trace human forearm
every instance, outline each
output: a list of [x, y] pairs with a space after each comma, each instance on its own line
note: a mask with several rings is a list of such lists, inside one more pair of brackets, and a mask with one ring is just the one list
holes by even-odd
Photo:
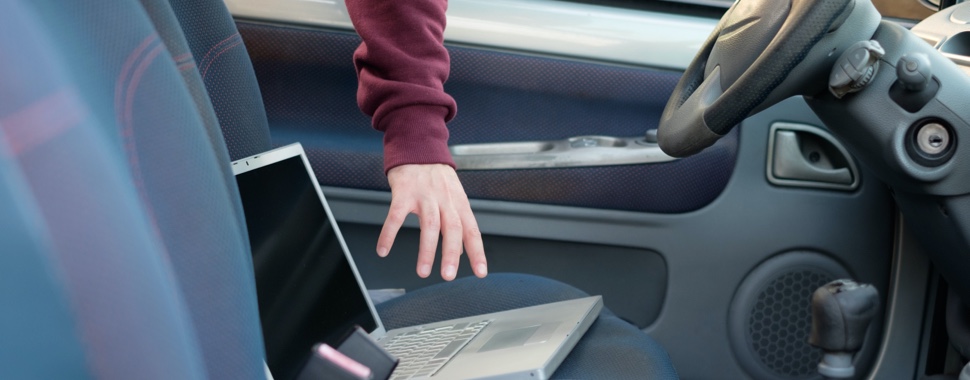
[[440, 163], [455, 167], [447, 148], [448, 132], [445, 123], [453, 118], [456, 112], [455, 102], [442, 88], [449, 74], [450, 60], [443, 43], [447, 2], [443, 0], [418, 0], [396, 1], [372, 0], [347, 0], [348, 10], [355, 27], [364, 41], [353, 55], [359, 81], [357, 100], [362, 111], [373, 117], [373, 128], [385, 132], [385, 172], [398, 165]]

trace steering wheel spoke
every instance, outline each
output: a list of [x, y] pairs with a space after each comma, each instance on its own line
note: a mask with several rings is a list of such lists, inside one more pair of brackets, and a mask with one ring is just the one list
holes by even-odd
[[847, 47], [860, 40], [868, 40], [874, 33], [881, 17], [869, 0], [739, 0], [726, 14], [686, 71], [674, 91], [661, 118], [658, 130], [658, 142], [663, 152], [676, 157], [686, 157], [706, 149], [751, 114], [793, 95], [810, 95], [825, 89], [824, 84], [834, 59]]

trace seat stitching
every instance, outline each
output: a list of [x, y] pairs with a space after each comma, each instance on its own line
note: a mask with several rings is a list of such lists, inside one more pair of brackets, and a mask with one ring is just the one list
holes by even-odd
[[130, 132], [133, 122], [133, 108], [134, 96], [138, 89], [142, 77], [147, 69], [162, 50], [163, 50], [164, 44], [158, 44], [151, 50], [139, 64], [132, 75], [131, 79], [128, 84], [125, 99], [125, 111], [123, 115], [123, 126]]
[[202, 59], [200, 62], [205, 62], [213, 51], [225, 43], [228, 42], [235, 37], [239, 36], [239, 35], [238, 31], [223, 40], [212, 46]]
[[202, 77], [204, 81], [210, 66], [224, 53], [232, 49], [237, 46], [241, 45], [243, 41], [240, 40], [222, 50], [218, 53], [206, 64], [205, 68], [202, 73]]
[[186, 61], [187, 60], [191, 58], [191, 53], [186, 53], [173, 57], [173, 61], [177, 63]]
[[128, 84], [125, 96], [125, 107], [122, 122], [122, 136], [124, 140], [124, 147], [128, 156], [133, 182], [150, 220], [154, 232], [156, 236], [161, 236], [156, 217], [151, 203], [148, 199], [144, 184], [144, 180], [142, 176], [134, 137], [133, 120], [133, 108], [134, 98], [142, 77], [147, 69], [158, 55], [164, 50], [164, 44], [160, 43], [145, 55], [133, 73], [131, 79]]
[[129, 73], [139, 57], [158, 36], [157, 33], [153, 32], [144, 39], [132, 52], [127, 58], [124, 63], [116, 81], [115, 96], [115, 108], [116, 112], [120, 111], [122, 107], [121, 101], [123, 98], [123, 93], [125, 88], [124, 84], [128, 78]]
[[187, 62], [177, 66], [177, 69], [180, 71], [186, 71], [191, 69], [195, 67], [195, 63], [193, 62]]

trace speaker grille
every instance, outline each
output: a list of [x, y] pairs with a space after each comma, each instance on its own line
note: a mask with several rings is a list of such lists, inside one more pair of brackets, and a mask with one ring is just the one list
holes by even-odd
[[811, 328], [811, 296], [817, 288], [834, 279], [852, 277], [842, 265], [821, 253], [809, 251], [790, 251], [771, 258], [762, 263], [746, 276], [736, 291], [729, 316], [729, 333], [733, 350], [738, 362], [754, 380], [822, 380], [816, 369], [821, 355], [807, 343]]
[[762, 363], [769, 369], [778, 374], [789, 378], [810, 377], [816, 374], [816, 367], [822, 354], [807, 343], [811, 328], [810, 300], [812, 294], [817, 288], [834, 279], [831, 275], [813, 270], [799, 270], [786, 273], [769, 282], [757, 298], [753, 306], [748, 323], [748, 331], [752, 348]]

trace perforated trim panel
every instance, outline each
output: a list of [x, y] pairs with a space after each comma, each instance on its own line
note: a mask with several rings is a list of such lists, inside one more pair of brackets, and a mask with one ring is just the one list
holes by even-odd
[[[805, 250], [788, 252], [777, 255], [760, 264], [751, 271], [737, 289], [731, 308], [728, 325], [733, 351], [738, 362], [753, 379], [821, 379], [816, 370], [821, 353], [807, 342], [811, 330], [811, 296], [818, 287], [838, 278], [853, 278], [842, 264], [822, 252]], [[871, 352], [871, 346], [863, 349], [864, 353]]]
[[752, 347], [763, 364], [776, 373], [794, 378], [809, 377], [816, 374], [816, 367], [822, 353], [809, 345], [806, 338], [810, 333], [811, 319], [808, 302], [797, 295], [811, 294], [817, 288], [834, 279], [830, 275], [810, 270], [801, 270], [787, 273], [773, 280], [758, 297], [748, 321], [748, 329]]

